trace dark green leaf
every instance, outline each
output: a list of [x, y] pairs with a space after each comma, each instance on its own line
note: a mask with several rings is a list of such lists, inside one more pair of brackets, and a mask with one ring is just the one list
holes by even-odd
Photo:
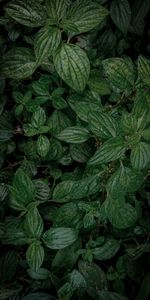
[[118, 28], [119, 29], [125, 34], [127, 33], [130, 24], [131, 18], [131, 9], [128, 1], [126, 0], [113, 0], [111, 4], [110, 10], [110, 14], [113, 21]]
[[65, 228], [61, 227], [62, 228], [57, 228], [51, 229], [46, 231], [43, 236], [43, 240], [46, 245], [48, 248], [57, 250], [58, 249], [62, 249], [72, 244], [77, 238], [77, 231], [73, 229], [69, 228]]

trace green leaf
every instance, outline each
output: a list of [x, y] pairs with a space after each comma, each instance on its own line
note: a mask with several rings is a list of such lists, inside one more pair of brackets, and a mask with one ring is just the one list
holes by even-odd
[[59, 29], [54, 27], [46, 26], [45, 25], [37, 34], [34, 43], [34, 48], [36, 59], [37, 64], [41, 64], [45, 59], [51, 56], [58, 47], [61, 41], [61, 33]]
[[119, 29], [125, 34], [127, 33], [130, 24], [131, 18], [131, 9], [128, 1], [126, 0], [113, 0], [111, 3], [110, 10], [110, 14], [112, 19], [114, 23], [118, 28]]
[[120, 58], [114, 57], [116, 58], [110, 58], [106, 59], [102, 62], [104, 68], [105, 74], [109, 81], [114, 87], [119, 89], [121, 91], [125, 91], [126, 89], [130, 89], [129, 90], [133, 88], [135, 77], [134, 66], [132, 62], [133, 61], [128, 58]]
[[101, 300], [130, 300], [125, 296], [123, 296], [117, 293], [108, 291], [98, 291], [99, 298], [96, 299]]
[[34, 292], [36, 293], [31, 293], [22, 298], [22, 300], [57, 300], [56, 298], [52, 296], [48, 293], [38, 292]]
[[10, 78], [19, 80], [20, 79], [24, 79], [29, 77], [33, 74], [36, 69], [36, 65], [34, 53], [31, 49], [23, 47], [17, 47], [19, 48], [14, 48], [5, 53], [2, 59], [2, 63], [1, 72], [6, 78]]
[[90, 63], [88, 58], [84, 50], [77, 46], [78, 45], [68, 44], [62, 43], [61, 47], [57, 50], [53, 58], [55, 68], [59, 75], [70, 87], [79, 92], [84, 90], [89, 77], [90, 71]]
[[43, 179], [37, 179], [33, 181], [35, 188], [36, 192], [35, 194], [35, 198], [38, 202], [39, 201], [45, 202], [49, 200], [50, 196], [50, 190], [49, 183]]
[[69, 98], [69, 104], [74, 112], [75, 112], [80, 119], [86, 122], [88, 122], [88, 115], [90, 111], [97, 111], [101, 110], [101, 106], [97, 104], [88, 102], [89, 101], [79, 101], [78, 98], [80, 96], [76, 97], [75, 98], [75, 99], [72, 97]]
[[141, 55], [140, 55], [138, 59], [138, 73], [141, 79], [144, 83], [150, 87], [150, 59], [148, 59], [145, 57]]
[[46, 121], [46, 116], [45, 112], [43, 108], [40, 107], [38, 108], [37, 109], [32, 116], [31, 120], [31, 124], [34, 128], [38, 129], [44, 125]]
[[81, 248], [81, 244], [80, 240], [77, 240], [71, 245], [65, 248], [58, 251], [57, 252], [52, 262], [52, 268], [55, 269], [61, 270], [62, 269], [72, 269], [78, 259], [79, 255], [78, 249], [79, 250]]
[[13, 182], [13, 187], [10, 187], [11, 199], [11, 204], [14, 209], [18, 209], [21, 210], [25, 208], [30, 202], [34, 201], [35, 193], [35, 189], [33, 184], [31, 180], [26, 173], [24, 173], [22, 169], [18, 169], [15, 175]]
[[57, 209], [53, 224], [55, 228], [56, 227], [64, 227], [79, 228], [81, 224], [82, 219], [82, 215], [80, 212], [78, 207], [76, 203], [72, 202], [70, 202], [63, 205], [59, 208]]
[[114, 195], [114, 198], [120, 191], [121, 193], [121, 194], [125, 192], [134, 192], [139, 189], [144, 179], [144, 177], [142, 174], [142, 173], [124, 166], [121, 164], [120, 168], [111, 176], [107, 184], [107, 189], [111, 195]]
[[38, 154], [42, 157], [45, 157], [47, 154], [50, 148], [50, 144], [49, 140], [46, 136], [42, 135], [41, 134], [38, 138], [37, 143], [37, 150]]
[[40, 268], [36, 271], [35, 271], [32, 269], [28, 269], [27, 272], [30, 277], [35, 280], [44, 280], [49, 279], [51, 275], [50, 271], [44, 268]]
[[35, 242], [31, 244], [28, 248], [26, 254], [26, 259], [31, 269], [34, 269], [32, 270], [37, 271], [41, 266], [43, 262], [44, 258], [44, 249], [40, 244], [40, 243]]
[[39, 239], [41, 236], [43, 232], [43, 221], [39, 213], [38, 209], [35, 206], [31, 208], [30, 209], [27, 213], [25, 217], [24, 224], [24, 229], [28, 237], [35, 238]]
[[118, 251], [120, 247], [120, 242], [112, 238], [107, 240], [106, 241], [101, 247], [99, 247], [92, 249], [92, 253], [95, 259], [102, 261], [108, 260], [115, 256]]
[[52, 134], [53, 135], [59, 134], [60, 132], [66, 128], [71, 126], [72, 124], [71, 120], [68, 117], [64, 112], [58, 110], [54, 110], [54, 112], [53, 112], [48, 120], [47, 124], [49, 127], [50, 131]]
[[86, 178], [84, 178], [80, 180], [75, 181], [67, 180], [58, 184], [55, 188], [53, 194], [53, 198], [55, 201], [56, 202], [66, 202], [70, 200], [71, 199], [81, 199], [87, 197], [100, 191], [101, 189], [101, 185], [99, 176], [95, 175], [96, 176], [90, 176]]
[[98, 136], [103, 138], [107, 138], [116, 137], [117, 133], [117, 127], [116, 120], [111, 116], [107, 113], [98, 112], [94, 111], [91, 111], [88, 116], [90, 129], [94, 134]]
[[113, 226], [119, 229], [124, 229], [129, 228], [134, 226], [137, 220], [137, 213], [135, 209], [131, 204], [125, 203], [125, 201], [123, 197], [121, 197], [119, 198], [106, 200], [109, 202], [107, 207], [106, 208], [106, 214]]
[[115, 137], [117, 138], [112, 138], [105, 142], [104, 143], [96, 152], [92, 158], [88, 161], [88, 164], [89, 166], [102, 164], [105, 163], [115, 160], [119, 159], [119, 158], [123, 157], [124, 153], [126, 149], [125, 144], [123, 138], [119, 137]]
[[150, 145], [143, 142], [138, 143], [131, 151], [131, 153], [130, 157], [131, 163], [133, 167], [134, 168], [140, 170], [145, 168], [149, 162], [150, 160]]
[[142, 137], [146, 140], [150, 141], [150, 128], [146, 128], [148, 129], [143, 130], [142, 135]]
[[107, 282], [105, 274], [101, 268], [97, 265], [93, 263], [89, 263], [84, 261], [79, 261], [78, 265], [80, 273], [82, 274], [86, 282], [87, 287], [86, 289], [88, 293], [92, 298], [97, 299], [98, 294], [98, 290], [103, 290], [107, 289]]
[[67, 14], [67, 19], [69, 19], [75, 24], [77, 28], [79, 33], [85, 32], [90, 30], [102, 23], [108, 14], [108, 10], [97, 3], [96, 2], [92, 2], [88, 0], [82, 0], [78, 1], [75, 1], [70, 7]]
[[56, 135], [56, 138], [67, 143], [75, 143], [79, 144], [84, 142], [88, 140], [90, 136], [90, 134], [88, 130], [88, 129], [81, 127], [76, 126], [72, 127], [69, 127], [63, 130], [63, 131]]
[[46, 8], [48, 16], [48, 21], [53, 24], [57, 23], [63, 18], [64, 18], [67, 7], [67, 1], [65, 0], [46, 0]]
[[40, 1], [35, 2], [34, 0], [28, 0], [24, 1], [20, 0], [14, 0], [12, 1], [11, 1], [5, 6], [5, 10], [8, 15], [17, 22], [23, 25], [30, 27], [38, 27], [43, 25], [44, 23], [46, 18], [45, 11], [39, 2]]
[[92, 150], [89, 144], [85, 143], [81, 144], [71, 144], [70, 147], [70, 152], [71, 156], [75, 161], [80, 163], [84, 163], [88, 161], [92, 154]]
[[78, 235], [76, 230], [71, 228], [66, 228], [60, 227], [62, 228], [57, 228], [51, 229], [46, 231], [43, 236], [43, 240], [45, 244], [48, 248], [56, 250], [58, 249], [62, 249], [74, 243], [77, 239]]

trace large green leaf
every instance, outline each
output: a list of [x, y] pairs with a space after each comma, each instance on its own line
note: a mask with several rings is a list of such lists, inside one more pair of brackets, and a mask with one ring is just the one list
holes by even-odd
[[150, 145], [143, 142], [141, 142], [137, 144], [131, 151], [131, 155], [130, 157], [131, 163], [133, 167], [134, 168], [140, 170], [145, 168], [149, 162], [150, 160]]
[[116, 255], [116, 254], [118, 251], [120, 247], [120, 242], [114, 239], [109, 239], [107, 240], [106, 240], [104, 244], [100, 247], [99, 247], [92, 249], [92, 253], [95, 259], [102, 261], [108, 260], [109, 259]]
[[78, 30], [79, 33], [88, 31], [99, 25], [105, 19], [108, 14], [108, 10], [97, 3], [93, 1], [92, 2], [88, 0], [81, 0], [79, 1], [75, 1], [75, 2], [69, 9], [67, 14], [67, 18], [71, 20], [76, 26]]
[[94, 111], [91, 111], [88, 116], [89, 121], [89, 125], [92, 132], [97, 136], [104, 138], [108, 138], [115, 137], [117, 133], [117, 127], [116, 120], [111, 116], [107, 113], [98, 112]]
[[57, 24], [65, 15], [65, 14], [67, 7], [68, 1], [66, 0], [46, 0], [46, 8], [48, 16], [48, 21], [53, 24]]
[[48, 248], [56, 250], [58, 249], [62, 249], [72, 244], [77, 240], [78, 234], [76, 230], [71, 228], [67, 228], [62, 227], [58, 228], [54, 228], [46, 231], [43, 236], [43, 240], [45, 244]]
[[56, 70], [61, 78], [72, 88], [77, 91], [83, 91], [85, 87], [89, 77], [90, 71], [90, 63], [85, 51], [78, 46], [77, 45], [69, 44], [62, 43], [61, 47], [59, 47], [55, 54], [53, 59]]
[[62, 141], [69, 143], [79, 144], [84, 142], [88, 140], [90, 136], [89, 130], [83, 127], [73, 126], [75, 127], [69, 127], [63, 130], [63, 131], [56, 135], [56, 138]]
[[33, 73], [35, 71], [36, 67], [35, 57], [33, 52], [31, 49], [23, 47], [19, 47], [10, 50], [4, 54], [2, 61], [1, 73], [7, 78], [18, 79], [24, 79], [30, 77]]
[[110, 14], [113, 21], [118, 28], [125, 34], [127, 33], [130, 24], [131, 18], [131, 9], [128, 0], [113, 0], [111, 3], [110, 10]]
[[35, 207], [30, 208], [25, 217], [24, 224], [24, 229], [26, 233], [27, 236], [31, 238], [40, 238], [43, 232], [43, 221], [39, 213], [38, 209], [34, 206]]
[[36, 59], [37, 64], [41, 64], [43, 61], [45, 59], [51, 56], [58, 47], [60, 43], [61, 39], [61, 33], [59, 29], [55, 27], [45, 26], [38, 32], [34, 42], [34, 48]]
[[123, 157], [124, 151], [125, 153], [126, 147], [123, 138], [119, 137], [115, 137], [117, 138], [112, 138], [105, 142], [104, 143], [96, 152], [92, 158], [88, 161], [88, 166], [97, 165], [119, 159], [119, 158]]
[[150, 88], [150, 59], [147, 58], [141, 55], [140, 55], [138, 59], [138, 73], [143, 82], [147, 84]]
[[19, 23], [26, 26], [33, 27], [38, 27], [43, 25], [46, 19], [46, 16], [45, 11], [39, 2], [40, 1], [35, 2], [34, 0], [24, 0], [26, 1], [18, 0], [13, 0], [8, 3], [5, 8], [6, 11], [9, 16]]
[[111, 84], [115, 87], [122, 91], [124, 91], [127, 89], [132, 89], [134, 84], [135, 76], [134, 66], [132, 62], [133, 61], [128, 58], [120, 58], [117, 57], [113, 58], [109, 58], [104, 60], [103, 63], [105, 74]]
[[40, 244], [39, 242], [33, 242], [28, 248], [26, 254], [26, 259], [31, 269], [34, 269], [32, 270], [37, 271], [41, 266], [43, 262], [44, 258], [44, 249]]
[[99, 176], [95, 175], [96, 176], [90, 176], [86, 178], [80, 179], [82, 180], [73, 181], [69, 180], [59, 183], [55, 188], [53, 194], [53, 199], [57, 202], [66, 202], [70, 200], [71, 199], [79, 199], [87, 197], [100, 191], [101, 191], [101, 185]]

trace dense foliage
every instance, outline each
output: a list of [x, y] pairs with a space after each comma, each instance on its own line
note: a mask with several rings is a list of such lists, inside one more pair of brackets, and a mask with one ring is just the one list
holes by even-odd
[[0, 153], [0, 238], [1, 242], [0, 273], [0, 299], [19, 300], [68, 300], [72, 299], [86, 300], [90, 299], [103, 300], [147, 300], [150, 293], [150, 244], [149, 240], [150, 224], [149, 213], [150, 201], [149, 186], [150, 146], [150, 117], [150, 36], [149, 19], [150, 1], [146, 0], [44, 0], [15, 0], [9, 1], [1, 0], [0, 33]]

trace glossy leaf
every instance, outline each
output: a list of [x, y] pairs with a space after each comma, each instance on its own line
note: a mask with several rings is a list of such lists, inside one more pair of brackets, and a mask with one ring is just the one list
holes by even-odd
[[63, 130], [63, 131], [56, 135], [56, 138], [67, 143], [71, 143], [78, 144], [82, 143], [88, 140], [90, 136], [88, 129], [81, 127], [76, 126], [72, 127], [69, 127]]
[[113, 0], [110, 7], [110, 14], [113, 21], [118, 28], [119, 29], [125, 34], [127, 33], [130, 24], [131, 18], [131, 9], [128, 1], [126, 0]]
[[84, 50], [83, 50], [79, 47], [77, 45], [69, 44], [62, 43], [62, 44], [56, 52], [53, 59], [54, 61], [54, 65], [60, 77], [72, 88], [77, 91], [82, 91], [84, 90], [89, 77], [90, 69], [90, 63], [86, 54]]
[[3, 57], [2, 64], [1, 72], [6, 78], [10, 78], [19, 80], [20, 79], [24, 79], [29, 77], [33, 74], [36, 69], [36, 65], [35, 58], [33, 51], [31, 49], [23, 47], [17, 47], [19, 48], [14, 48], [5, 53]]
[[53, 24], [54, 22], [54, 24], [61, 20], [65, 15], [65, 14], [67, 7], [67, 1], [65, 0], [46, 0], [46, 11], [47, 9], [48, 18], [49, 22]]
[[44, 59], [51, 56], [58, 47], [60, 43], [61, 39], [61, 33], [59, 29], [54, 27], [47, 26], [45, 27], [44, 27], [38, 32], [34, 42], [34, 49], [36, 58], [36, 62], [39, 64], [41, 64]]
[[114, 138], [112, 138], [105, 142], [96, 152], [92, 158], [88, 161], [88, 165], [90, 166], [94, 165], [98, 165], [104, 163], [110, 162], [110, 161], [119, 159], [119, 158], [123, 157], [123, 155], [125, 151], [125, 146], [124, 141], [122, 138], [118, 137]]
[[43, 126], [46, 120], [46, 115], [44, 109], [39, 107], [38, 109], [37, 107], [37, 109], [32, 116], [31, 121], [32, 126], [37, 129], [38, 129], [42, 126]]
[[65, 228], [61, 227], [60, 228], [56, 228], [52, 229], [46, 231], [43, 236], [43, 240], [45, 244], [48, 248], [56, 250], [58, 249], [62, 249], [74, 243], [77, 238], [77, 231], [73, 229], [69, 228]]

